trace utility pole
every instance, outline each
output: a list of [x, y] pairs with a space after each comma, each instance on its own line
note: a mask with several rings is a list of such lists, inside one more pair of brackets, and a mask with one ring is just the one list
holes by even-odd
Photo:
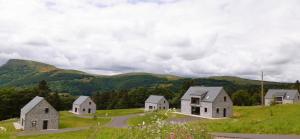
[[261, 80], [261, 105], [264, 106], [264, 74], [262, 71]]

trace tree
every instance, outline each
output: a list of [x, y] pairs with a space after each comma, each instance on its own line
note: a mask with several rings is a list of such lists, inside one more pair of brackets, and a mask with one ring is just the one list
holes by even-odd
[[243, 106], [247, 106], [251, 105], [251, 101], [250, 96], [247, 92], [243, 90], [238, 90], [240, 91], [235, 92], [232, 96], [233, 103], [236, 105]]
[[44, 80], [43, 80], [39, 82], [38, 88], [39, 96], [44, 97], [48, 97], [50, 92], [51, 92], [50, 88], [48, 86], [47, 82]]
[[51, 94], [47, 96], [46, 100], [57, 110], [61, 110], [62, 109], [61, 104], [61, 102], [59, 94], [56, 92], [52, 93]]

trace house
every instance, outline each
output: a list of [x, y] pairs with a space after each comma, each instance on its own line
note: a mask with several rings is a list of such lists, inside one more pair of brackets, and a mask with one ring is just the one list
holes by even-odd
[[21, 109], [20, 120], [20, 128], [26, 131], [34, 131], [52, 129], [58, 129], [59, 127], [59, 113], [42, 97], [37, 96], [34, 98]]
[[76, 99], [73, 103], [72, 113], [73, 112], [75, 114], [92, 114], [96, 112], [96, 104], [94, 103], [90, 97], [86, 96], [80, 96], [80, 97]]
[[181, 101], [181, 113], [188, 115], [193, 115], [205, 118], [215, 118], [228, 117], [232, 116], [233, 110], [233, 103], [231, 99], [224, 89], [222, 88], [224, 87], [209, 87], [197, 86], [193, 86], [188, 89], [186, 93], [182, 96]]
[[269, 89], [265, 96], [265, 105], [267, 106], [271, 105], [272, 102], [279, 104], [289, 104], [296, 103], [300, 102], [300, 96], [298, 90], [294, 90], [280, 89]]
[[152, 95], [150, 95], [145, 102], [145, 111], [161, 110], [162, 109], [169, 109], [169, 103], [165, 98], [164, 96]]

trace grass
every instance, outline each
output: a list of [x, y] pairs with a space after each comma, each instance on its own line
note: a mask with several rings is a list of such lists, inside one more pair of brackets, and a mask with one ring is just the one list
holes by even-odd
[[121, 109], [105, 110], [100, 110], [96, 111], [96, 116], [103, 117], [109, 117], [120, 116], [132, 114], [143, 113], [144, 111], [145, 110], [140, 108], [137, 108], [133, 109]]
[[160, 111], [156, 112], [149, 112], [144, 115], [145, 116], [140, 116], [132, 118], [128, 120], [128, 125], [131, 126], [135, 126], [142, 125], [143, 123], [147, 125], [152, 123], [156, 121], [158, 119], [165, 120], [175, 118], [181, 118], [185, 117], [184, 115], [176, 114], [171, 112], [163, 111]]
[[[61, 112], [61, 127], [65, 128], [69, 127], [94, 126], [87, 130], [57, 134], [21, 137], [16, 137], [15, 133], [19, 131], [14, 130], [12, 124], [15, 120], [0, 121], [0, 127], [6, 127], [7, 132], [0, 132], [0, 139], [14, 138], [21, 139], [61, 139], [59, 138], [68, 139], [94, 138], [103, 139], [109, 138], [112, 139], [124, 139], [129, 138], [133, 139], [138, 138], [154, 138], [158, 136], [165, 138], [170, 132], [176, 133], [178, 138], [181, 135], [191, 135], [194, 133], [200, 133], [192, 136], [198, 136], [194, 138], [201, 138], [200, 136], [202, 132], [224, 132], [247, 133], [270, 134], [296, 134], [300, 135], [300, 104], [295, 104], [291, 105], [278, 105], [270, 107], [262, 107], [258, 106], [246, 107], [234, 107], [234, 117], [228, 119], [216, 120], [208, 120], [204, 119], [186, 124], [172, 125], [159, 125], [151, 126], [151, 124], [153, 117], [157, 117], [157, 119], [164, 119], [177, 118], [182, 116], [175, 114], [176, 115], [168, 114], [166, 116], [164, 111], [144, 114], [144, 116], [136, 117], [129, 119], [128, 124], [134, 127], [129, 129], [110, 128], [102, 126], [96, 126], [94, 119], [85, 119], [76, 117], [66, 112]], [[110, 116], [117, 116], [142, 112], [138, 109], [132, 109], [128, 110], [112, 110], [98, 111], [96, 115], [102, 115], [109, 112]], [[135, 125], [140, 125], [143, 121], [151, 128], [141, 128]], [[99, 118], [101, 123], [109, 122], [109, 118]]]
[[246, 133], [269, 134], [296, 134], [300, 135], [300, 119], [299, 121], [300, 113], [300, 104], [295, 104], [291, 105], [278, 105], [270, 107], [262, 107], [258, 106], [254, 107], [235, 107], [234, 109], [235, 113], [233, 118], [224, 120], [204, 120], [192, 123], [190, 124], [193, 126], [200, 126], [204, 127], [207, 131], [214, 132], [225, 132]]
[[93, 126], [98, 124], [103, 125], [111, 121], [111, 118], [90, 118], [92, 119], [86, 118], [82, 118], [78, 117], [73, 114], [69, 112], [63, 111], [64, 112], [60, 112], [60, 128], [67, 128], [84, 127]]

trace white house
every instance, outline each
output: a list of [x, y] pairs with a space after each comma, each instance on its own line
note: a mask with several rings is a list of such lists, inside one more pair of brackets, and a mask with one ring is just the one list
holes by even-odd
[[277, 104], [288, 104], [299, 103], [300, 101], [300, 96], [298, 90], [294, 90], [280, 89], [269, 89], [265, 96], [265, 105], [268, 106], [273, 102]]
[[152, 95], [150, 95], [145, 102], [145, 111], [161, 110], [162, 109], [169, 109], [169, 103], [165, 98], [164, 96]]
[[73, 102], [72, 113], [77, 114], [92, 114], [96, 112], [96, 104], [92, 101], [90, 97], [86, 96], [81, 96]]
[[20, 120], [19, 125], [21, 129], [28, 131], [34, 131], [52, 129], [58, 129], [59, 127], [59, 113], [42, 97], [37, 96], [28, 103], [21, 109]]
[[233, 110], [233, 103], [231, 99], [224, 89], [222, 88], [224, 87], [211, 87], [193, 86], [188, 89], [186, 93], [182, 96], [181, 101], [181, 113], [189, 115], [193, 115], [205, 118], [215, 118], [228, 117], [232, 116]]

